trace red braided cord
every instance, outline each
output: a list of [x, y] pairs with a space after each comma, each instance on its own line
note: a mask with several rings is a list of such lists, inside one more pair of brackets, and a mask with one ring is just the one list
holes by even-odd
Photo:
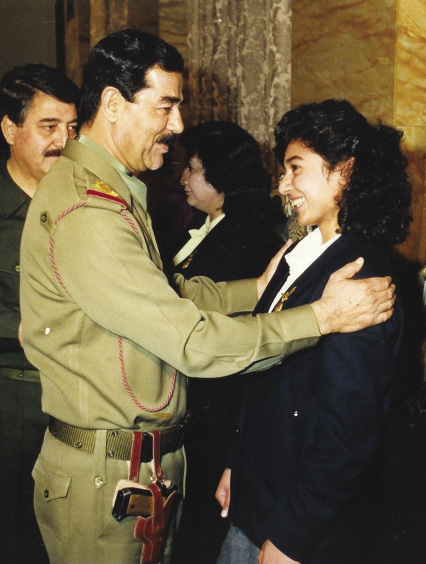
[[[58, 282], [63, 289], [68, 295], [68, 292], [62, 280], [56, 265], [54, 258], [53, 246], [54, 246], [52, 234], [49, 234], [49, 255], [53, 271], [56, 278]], [[78, 203], [63, 211], [54, 221], [55, 225], [58, 225], [59, 221], [66, 215], [75, 210], [87, 204], [83, 201]]]
[[53, 271], [56, 278], [58, 282], [63, 289], [68, 295], [68, 292], [63, 282], [57, 269], [56, 264], [54, 259], [53, 246], [53, 238], [49, 233], [49, 255]]
[[158, 412], [162, 410], [169, 404], [174, 392], [175, 388], [176, 381], [177, 375], [177, 371], [178, 370], [174, 369], [170, 388], [168, 395], [165, 401], [159, 406], [155, 408], [150, 408], [145, 406], [139, 402], [131, 390], [129, 385], [127, 379], [125, 371], [123, 351], [122, 342], [122, 337], [118, 335], [119, 354], [121, 370], [122, 378], [124, 386], [130, 396], [135, 404], [142, 410], [149, 412]]
[[62, 218], [74, 210], [86, 205], [86, 201], [83, 201], [76, 204], [65, 210], [55, 219], [55, 225], [57, 225]]
[[[159, 406], [155, 408], [149, 408], [140, 403], [132, 392], [128, 383], [125, 371], [123, 349], [121, 336], [118, 336], [119, 354], [121, 372], [123, 384], [126, 390], [135, 404], [142, 410], [149, 412], [157, 412], [163, 410], [169, 403], [173, 395], [175, 389], [177, 374], [177, 370], [174, 368], [170, 389], [166, 400]], [[53, 237], [49, 234], [49, 256], [54, 274], [58, 282], [67, 294], [68, 292], [60, 276], [54, 259], [53, 244]], [[82, 206], [86, 205], [85, 200], [63, 211], [56, 219], [54, 223], [56, 226], [63, 217]], [[139, 231], [133, 221], [121, 209], [120, 214], [127, 222], [134, 232], [135, 231], [139, 236]]]
[[140, 235], [140, 233], [138, 229], [134, 223], [131, 219], [131, 218], [127, 216], [124, 212], [126, 210], [121, 210], [120, 212], [121, 216], [125, 219], [132, 229], [137, 235]]

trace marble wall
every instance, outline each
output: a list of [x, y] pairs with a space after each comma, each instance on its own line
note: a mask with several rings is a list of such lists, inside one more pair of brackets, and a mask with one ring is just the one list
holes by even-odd
[[415, 219], [410, 237], [399, 249], [406, 257], [424, 264], [426, 257], [425, 167], [424, 160], [426, 149], [426, 76], [424, 70], [426, 59], [426, 3], [421, 0], [299, 0], [293, 0], [292, 35], [292, 105], [331, 97], [346, 98], [370, 119], [379, 118], [385, 123], [404, 129], [405, 148], [409, 157], [415, 194], [415, 201], [413, 209]]
[[425, 195], [426, 109], [426, 3], [422, 0], [399, 0], [398, 6], [395, 77], [394, 124], [404, 130], [405, 145], [409, 156], [415, 190], [415, 200], [413, 208], [414, 221], [410, 238], [404, 245], [402, 249], [407, 256], [415, 258], [424, 264], [426, 260], [426, 202]]
[[[292, 0], [292, 50], [291, 105], [332, 97], [347, 98], [370, 119], [376, 118], [403, 129], [406, 149], [409, 156], [415, 193], [414, 214], [415, 219], [410, 238], [400, 249], [404, 255], [423, 264], [426, 260], [426, 210], [425, 187], [426, 120], [426, 74], [423, 70], [426, 64], [426, 2], [421, 0]], [[72, 4], [77, 18], [67, 22], [67, 68], [70, 76], [80, 83], [81, 65], [86, 60], [89, 47], [103, 35], [126, 26], [134, 26], [159, 34], [178, 48], [186, 60], [188, 56], [186, 0], [63, 0]]]

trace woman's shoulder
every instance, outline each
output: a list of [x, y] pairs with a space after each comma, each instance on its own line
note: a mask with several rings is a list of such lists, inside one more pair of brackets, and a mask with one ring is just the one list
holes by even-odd
[[364, 259], [364, 264], [361, 270], [355, 277], [362, 278], [369, 276], [384, 276], [392, 274], [393, 270], [390, 247], [360, 238], [346, 235], [342, 235], [335, 243], [335, 249], [330, 248], [331, 252], [330, 255], [334, 254], [334, 257], [329, 257], [329, 265], [334, 266], [341, 265], [338, 268], [361, 257]]

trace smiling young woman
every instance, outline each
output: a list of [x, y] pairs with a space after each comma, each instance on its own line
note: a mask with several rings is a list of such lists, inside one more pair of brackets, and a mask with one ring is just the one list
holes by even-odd
[[[396, 358], [402, 333], [402, 305], [397, 295], [394, 316], [384, 324], [351, 334], [326, 336], [317, 347], [302, 352], [242, 384], [238, 434], [216, 494], [226, 515], [229, 502], [232, 525], [218, 560], [219, 564], [274, 562], [322, 564], [388, 564], [382, 553], [383, 541], [374, 529], [376, 504], [373, 495], [375, 481], [374, 462], [391, 404]], [[348, 261], [363, 256], [365, 265], [357, 277], [391, 275], [393, 270], [388, 250], [407, 236], [410, 223], [411, 188], [407, 173], [407, 160], [400, 148], [402, 133], [389, 126], [371, 124], [347, 101], [328, 100], [301, 106], [286, 113], [275, 128], [277, 158], [284, 168], [279, 190], [291, 198], [300, 224], [317, 228], [285, 254], [255, 310], [255, 315], [311, 303], [321, 294], [331, 272]]]

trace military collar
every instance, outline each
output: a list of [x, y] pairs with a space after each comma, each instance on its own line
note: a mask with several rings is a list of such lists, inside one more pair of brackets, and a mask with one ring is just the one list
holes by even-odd
[[89, 171], [108, 185], [114, 187], [114, 189], [125, 202], [129, 209], [132, 209], [131, 193], [128, 187], [122, 178], [118, 170], [112, 166], [104, 156], [98, 151], [81, 142], [74, 139], [69, 139], [66, 144], [62, 154], [65, 157], [77, 163]]
[[147, 189], [145, 184], [141, 181], [126, 167], [103, 148], [91, 139], [81, 133], [78, 138], [80, 142], [96, 151], [104, 158], [108, 161], [111, 166], [117, 170], [132, 194], [132, 196], [136, 198], [146, 212], [147, 206]]

